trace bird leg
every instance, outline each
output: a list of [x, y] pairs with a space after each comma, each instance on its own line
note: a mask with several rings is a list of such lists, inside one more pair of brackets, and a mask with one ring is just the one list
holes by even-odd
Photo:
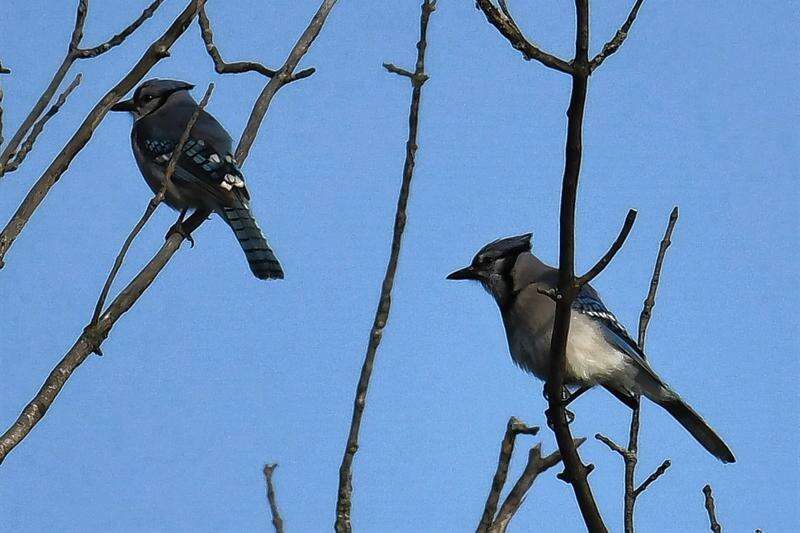
[[174, 232], [180, 235], [189, 242], [192, 248], [194, 247], [194, 240], [189, 232], [184, 229], [183, 223], [186, 215], [189, 208], [184, 208], [180, 211], [178, 219], [174, 225], [170, 227], [165, 237], [165, 238], [169, 238]]

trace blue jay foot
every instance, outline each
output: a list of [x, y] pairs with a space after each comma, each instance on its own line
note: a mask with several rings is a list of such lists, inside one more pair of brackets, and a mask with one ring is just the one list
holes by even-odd
[[165, 236], [165, 239], [169, 239], [172, 234], [176, 233], [180, 235], [189, 242], [191, 247], [193, 248], [195, 243], [190, 233], [184, 226], [183, 222], [188, 209], [183, 209], [180, 213], [178, 219], [174, 225], [170, 227], [168, 231]]

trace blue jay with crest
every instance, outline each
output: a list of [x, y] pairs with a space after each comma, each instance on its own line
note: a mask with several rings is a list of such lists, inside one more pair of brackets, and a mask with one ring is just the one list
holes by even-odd
[[[252, 272], [259, 279], [282, 279], [284, 275], [280, 264], [261, 231], [251, 211], [249, 193], [232, 151], [232, 138], [213, 116], [202, 109], [178, 160], [176, 168], [166, 192], [165, 203], [182, 214], [175, 229], [182, 232], [181, 223], [189, 209], [218, 213], [232, 229], [242, 248]], [[183, 81], [152, 79], [141, 84], [135, 91], [131, 99], [119, 102], [111, 110], [132, 113], [134, 120], [131, 136], [132, 148], [137, 164], [147, 183], [154, 193], [160, 190], [164, 181], [164, 172], [175, 148], [198, 105], [189, 93], [194, 86]]]
[[[736, 462], [732, 451], [704, 419], [658, 376], [647, 361], [644, 353], [613, 314], [606, 307], [595, 289], [586, 284], [572, 303], [569, 332], [566, 349], [566, 385], [580, 387], [572, 397], [596, 385], [602, 386], [632, 409], [638, 395], [642, 395], [666, 410], [710, 453], [724, 463]], [[450, 274], [448, 280], [476, 280], [492, 295], [500, 310], [512, 359], [519, 367], [544, 381], [548, 379], [550, 371], [550, 346], [555, 317], [556, 303], [544, 293], [557, 288], [558, 270], [544, 263], [532, 254], [531, 233], [492, 241], [477, 252], [470, 265]]]

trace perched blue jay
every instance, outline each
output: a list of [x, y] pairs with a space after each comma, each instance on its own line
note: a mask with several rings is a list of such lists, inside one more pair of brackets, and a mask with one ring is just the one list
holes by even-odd
[[[283, 278], [284, 274], [279, 262], [267, 242], [250, 210], [250, 198], [241, 173], [233, 156], [231, 137], [215, 118], [202, 110], [178, 159], [176, 168], [166, 192], [165, 203], [181, 213], [176, 229], [182, 231], [180, 225], [188, 209], [203, 210], [218, 213], [232, 228], [245, 254], [252, 272], [259, 279]], [[150, 188], [155, 192], [161, 189], [167, 164], [197, 106], [189, 92], [194, 86], [182, 81], [152, 79], [141, 84], [135, 91], [132, 99], [120, 102], [112, 107], [112, 111], [128, 111], [134, 116], [134, 123], [131, 135], [132, 147], [138, 166]]]
[[[629, 407], [634, 407], [636, 395], [643, 395], [669, 412], [706, 450], [725, 463], [735, 462], [734, 456], [726, 444], [702, 418], [652, 370], [642, 351], [611, 312], [605, 306], [596, 291], [586, 284], [573, 302], [566, 352], [566, 385], [586, 387], [601, 385]], [[558, 280], [558, 270], [543, 263], [531, 253], [531, 233], [494, 241], [484, 246], [475, 256], [470, 266], [452, 273], [447, 278], [453, 280], [477, 280], [493, 296], [501, 312], [512, 359], [519, 367], [544, 381], [548, 380], [550, 369], [550, 348], [556, 305], [552, 299], [539, 291], [556, 289]]]

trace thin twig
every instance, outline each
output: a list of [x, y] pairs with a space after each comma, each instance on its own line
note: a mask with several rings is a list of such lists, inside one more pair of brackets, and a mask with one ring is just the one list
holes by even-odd
[[626, 20], [621, 27], [616, 33], [613, 38], [604, 45], [602, 49], [590, 62], [590, 69], [593, 71], [603, 63], [606, 58], [618, 51], [618, 50], [624, 42], [638, 14], [639, 9], [644, 0], [636, 0]]
[[[45, 197], [69, 166], [72, 161], [89, 141], [94, 132], [110, 109], [119, 99], [135, 87], [154, 65], [169, 55], [169, 49], [185, 31], [195, 17], [199, 5], [203, 5], [206, 0], [192, 0], [164, 33], [148, 47], [147, 51], [122, 80], [109, 91], [94, 107], [71, 138], [30, 190], [21, 204], [0, 234], [0, 268], [2, 268], [5, 255]], [[6, 147], [7, 152], [11, 145]]]
[[429, 18], [436, 8], [436, 1], [424, 0], [421, 9], [419, 40], [417, 44], [417, 57], [414, 75], [410, 78], [413, 88], [409, 116], [409, 131], [401, 186], [396, 209], [390, 255], [373, 324], [371, 329], [366, 353], [356, 390], [351, 423], [339, 473], [339, 484], [336, 511], [335, 530], [339, 533], [348, 533], [352, 531], [351, 520], [352, 496], [352, 464], [357, 451], [360, 427], [366, 404], [366, 397], [378, 347], [388, 320], [391, 304], [391, 297], [407, 216], [407, 208], [414, 168], [417, 148], [417, 135], [422, 87], [427, 79], [425, 72], [425, 54], [427, 46], [427, 33]]
[[497, 8], [491, 0], [476, 0], [476, 7], [482, 11], [488, 20], [509, 42], [513, 47], [521, 52], [525, 60], [536, 60], [548, 67], [568, 74], [572, 73], [572, 66], [567, 62], [553, 55], [543, 51], [528, 40], [523, 34], [510, 14], [504, 2], [500, 3], [502, 10]]
[[55, 104], [36, 122], [27, 138], [21, 146], [19, 151], [7, 165], [5, 171], [10, 172], [16, 170], [23, 161], [27, 155], [32, 149], [39, 135], [40, 135], [48, 121], [56, 114], [65, 103], [67, 99], [82, 81], [82, 74], [78, 73], [72, 82], [62, 94], [60, 94]]
[[265, 76], [271, 78], [276, 74], [276, 71], [268, 68], [256, 62], [246, 61], [227, 63], [223, 60], [219, 51], [213, 40], [213, 32], [207, 15], [204, 7], [199, 10], [198, 23], [201, 29], [201, 35], [205, 45], [206, 49], [214, 64], [216, 72], [220, 74], [233, 73], [256, 72]]
[[125, 39], [133, 33], [148, 19], [152, 17], [155, 12], [160, 6], [164, 0], [154, 0], [134, 21], [121, 31], [99, 45], [86, 49], [81, 49], [77, 47], [79, 43], [76, 44], [75, 54], [79, 59], [90, 58], [94, 58], [123, 43]]
[[[85, 360], [89, 354], [96, 352], [119, 318], [130, 309], [148, 288], [178, 250], [185, 237], [182, 232], [172, 232], [156, 254], [113, 301], [101, 315], [96, 325], [85, 329], [73, 346], [51, 372], [43, 385], [31, 401], [23, 410], [15, 422], [0, 438], [0, 464], [5, 459], [9, 452], [25, 438], [42, 418], [71, 375]], [[182, 224], [185, 234], [190, 234], [204, 222], [209, 213], [205, 211], [196, 211]], [[197, 4], [193, 1], [175, 23], [181, 22], [181, 31], [186, 29], [196, 12]], [[242, 165], [255, 135], [251, 132], [245, 132], [237, 151], [243, 150], [244, 156], [236, 158]], [[301, 39], [291, 50], [290, 56], [300, 58], [307, 52], [310, 42]], [[260, 123], [249, 123], [248, 127], [258, 130]], [[267, 109], [260, 109], [259, 116], [264, 117]], [[117, 100], [111, 100], [110, 106]]]
[[621, 248], [628, 236], [634, 224], [637, 214], [636, 210], [630, 209], [618, 236], [610, 248], [598, 262], [585, 274], [577, 279], [577, 285], [582, 286], [590, 282], [603, 271]]
[[501, 444], [498, 464], [493, 478], [491, 487], [480, 522], [477, 528], [477, 533], [485, 533], [490, 526], [492, 525], [501, 493], [506, 482], [508, 470], [517, 435], [522, 434], [534, 435], [538, 433], [539, 427], [529, 427], [515, 417], [511, 417], [508, 422], [504, 436]]
[[[594, 436], [623, 458], [625, 471], [624, 476], [624, 533], [634, 533], [634, 514], [635, 506], [638, 496], [643, 492], [657, 479], [664, 474], [671, 464], [669, 459], [665, 460], [640, 486], [636, 487], [635, 474], [636, 467], [638, 460], [638, 439], [640, 424], [640, 402], [638, 397], [632, 412], [627, 449], [622, 447], [606, 436], [599, 434]], [[678, 218], [678, 210], [677, 206], [672, 209], [664, 236], [660, 244], [647, 296], [639, 319], [638, 336], [638, 345], [644, 351], [646, 333], [656, 296], [666, 252], [671, 243], [671, 237]]]
[[705, 507], [708, 514], [710, 525], [710, 530], [714, 533], [722, 533], [722, 526], [718, 521], [716, 516], [715, 505], [711, 486], [707, 484], [702, 490], [705, 498]]
[[635, 489], [634, 494], [637, 496], [643, 492], [655, 481], [665, 473], [667, 469], [671, 466], [671, 462], [668, 458], [662, 462], [662, 463], [654, 472], [650, 474], [640, 486]]
[[278, 509], [275, 490], [273, 482], [273, 474], [278, 465], [276, 464], [264, 464], [263, 471], [266, 485], [268, 502], [272, 518], [272, 522], [275, 532], [276, 533], [284, 533], [283, 521]]
[[[505, 533], [510, 522], [521, 506], [527, 494], [537, 477], [560, 462], [562, 458], [558, 449], [544, 458], [541, 455], [541, 444], [539, 443], [529, 451], [528, 461], [523, 472], [509, 493], [500, 509], [495, 520], [489, 528], [487, 533]], [[577, 449], [585, 442], [585, 438], [574, 439], [574, 445]]]
[[[25, 137], [49, 104], [74, 62], [79, 59], [97, 56], [120, 44], [140, 26], [148, 18], [152, 15], [163, 0], [157, 0], [146, 9], [140, 17], [119, 34], [103, 45], [96, 47], [100, 51], [96, 53], [84, 54], [88, 51], [78, 49], [83, 36], [85, 23], [88, 12], [88, 0], [80, 0], [77, 7], [75, 24], [71, 36], [67, 52], [65, 56], [50, 82], [0, 155], [0, 177], [11, 171], [8, 165]], [[2, 252], [0, 252], [0, 267], [2, 267]]]
[[160, 204], [164, 199], [184, 146], [188, 140], [191, 132], [202, 110], [206, 107], [214, 88], [214, 84], [210, 82], [203, 97], [187, 123], [177, 144], [173, 150], [169, 161], [164, 173], [164, 178], [160, 189], [149, 202], [141, 218], [129, 234], [116, 258], [113, 266], [108, 275], [96, 304], [90, 325], [95, 326], [100, 316], [108, 294], [116, 276], [132, 243]]

